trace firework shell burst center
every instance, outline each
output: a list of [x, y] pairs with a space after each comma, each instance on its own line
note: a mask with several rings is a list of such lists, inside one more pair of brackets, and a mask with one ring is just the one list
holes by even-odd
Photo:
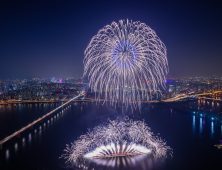
[[135, 65], [137, 60], [137, 51], [135, 46], [128, 41], [124, 41], [124, 42], [117, 43], [115, 47], [114, 45], [112, 52], [111, 53], [112, 61], [111, 59], [112, 65], [114, 65], [119, 69], [124, 69], [128, 70], [129, 69]]
[[113, 104], [121, 101], [126, 106], [130, 105], [135, 107], [143, 101], [148, 101], [152, 92], [157, 92], [160, 87], [166, 88], [165, 87], [166, 76], [168, 72], [168, 65], [166, 49], [165, 45], [151, 28], [144, 23], [120, 20], [119, 23], [113, 22], [109, 25], [107, 25], [101, 29], [99, 31], [91, 40], [85, 51], [84, 66], [84, 76], [88, 76], [89, 80], [89, 84], [92, 90], [96, 92], [96, 99], [100, 100], [102, 95], [106, 100]]
[[122, 120], [108, 120], [108, 123], [103, 126], [98, 126], [93, 129], [93, 131], [89, 131], [85, 135], [81, 135], [78, 139], [69, 145], [68, 144], [65, 150], [65, 154], [61, 156], [63, 157], [69, 162], [76, 162], [85, 160], [89, 160], [91, 158], [99, 158], [134, 155], [145, 154], [152, 154], [158, 157], [164, 157], [168, 155], [172, 155], [172, 149], [168, 146], [167, 146], [165, 141], [158, 137], [154, 135], [144, 121], [136, 121], [130, 120], [127, 116]]

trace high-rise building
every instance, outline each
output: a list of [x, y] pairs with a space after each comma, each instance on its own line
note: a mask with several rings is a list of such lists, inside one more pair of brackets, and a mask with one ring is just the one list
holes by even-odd
[[181, 89], [181, 87], [180, 86], [176, 86], [176, 94], [179, 94]]
[[174, 92], [174, 85], [169, 85], [169, 92]]

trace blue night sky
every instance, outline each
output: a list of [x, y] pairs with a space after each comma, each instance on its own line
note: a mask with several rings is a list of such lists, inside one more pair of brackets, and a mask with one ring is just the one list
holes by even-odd
[[18, 79], [37, 77], [41, 78], [46, 77], [81, 77], [83, 73], [83, 65], [84, 51], [93, 36], [104, 26], [114, 21], [118, 22], [121, 19], [128, 19], [134, 21], [140, 21], [145, 23], [151, 27], [165, 44], [167, 48], [170, 76], [201, 76], [222, 75], [222, 69], [221, 65], [222, 61], [222, 1], [158, 1], [160, 0], [148, 1], [112, 0], [108, 1], [60, 0], [55, 1], [31, 0], [27, 1], [17, 0], [2, 0], [0, 3], [0, 54], [1, 60], [0, 75], [0, 79]]

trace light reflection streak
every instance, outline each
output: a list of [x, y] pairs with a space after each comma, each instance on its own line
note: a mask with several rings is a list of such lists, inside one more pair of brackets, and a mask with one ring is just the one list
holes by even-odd
[[9, 149], [7, 149], [6, 152], [6, 160], [8, 160], [10, 156]]
[[75, 169], [77, 166], [78, 168], [79, 169], [99, 170], [127, 170], [131, 169], [144, 170], [152, 169], [154, 165], [157, 169], [159, 168], [164, 164], [165, 160], [165, 158], [161, 158], [150, 155], [137, 155], [135, 156], [115, 157], [110, 158], [106, 158], [90, 159], [90, 162], [85, 162], [77, 164], [71, 163], [66, 164], [66, 167], [62, 167], [64, 168], [71, 169]]
[[193, 136], [195, 136], [195, 115], [193, 115]]
[[202, 127], [203, 129], [202, 124], [202, 118], [200, 118], [200, 134], [202, 134]]
[[222, 134], [222, 124], [221, 126], [221, 136]]
[[29, 141], [29, 145], [31, 143], [32, 137], [31, 133], [29, 133], [28, 137]]
[[22, 146], [25, 147], [25, 138], [23, 138], [22, 141]]
[[214, 122], [212, 120], [211, 125], [211, 135], [213, 138], [214, 130]]
[[16, 142], [15, 144], [15, 152], [17, 152], [18, 148], [18, 144]]
[[42, 130], [43, 129], [40, 129], [38, 134], [39, 134], [40, 139], [41, 138]]

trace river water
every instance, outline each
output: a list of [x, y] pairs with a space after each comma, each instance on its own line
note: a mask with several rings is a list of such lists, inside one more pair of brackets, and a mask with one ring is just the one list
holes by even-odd
[[[3, 149], [0, 152], [0, 169], [39, 169], [43, 170], [50, 169], [91, 169], [95, 170], [100, 169], [111, 169], [115, 170], [130, 169], [134, 170], [159, 169], [178, 169], [182, 170], [189, 169], [219, 169], [222, 156], [222, 150], [215, 148], [213, 144], [218, 144], [222, 138], [222, 126], [220, 122], [207, 117], [202, 117], [199, 115], [174, 109], [164, 105], [143, 105], [141, 110], [127, 110], [123, 107], [114, 107], [109, 105], [105, 105], [92, 103], [79, 103], [73, 104], [62, 112], [53, 116], [42, 123], [37, 124], [34, 128], [22, 133], [20, 137], [14, 139], [3, 145]], [[66, 145], [71, 143], [81, 135], [86, 133], [88, 128], [92, 129], [95, 126], [103, 125], [109, 119], [123, 118], [126, 116], [134, 120], [144, 120], [154, 133], [159, 135], [163, 140], [167, 141], [167, 145], [173, 149], [173, 157], [161, 158], [156, 158], [151, 155], [141, 155], [133, 157], [120, 157], [108, 159], [96, 159], [89, 165], [79, 164], [78, 167], [74, 167], [70, 164], [66, 164], [64, 159], [59, 158], [64, 152]], [[24, 104], [13, 106], [1, 106], [0, 111], [0, 135], [1, 139], [50, 111], [61, 104]], [[194, 105], [198, 105], [198, 101], [192, 101], [190, 106]], [[217, 109], [222, 107], [216, 104]]]

